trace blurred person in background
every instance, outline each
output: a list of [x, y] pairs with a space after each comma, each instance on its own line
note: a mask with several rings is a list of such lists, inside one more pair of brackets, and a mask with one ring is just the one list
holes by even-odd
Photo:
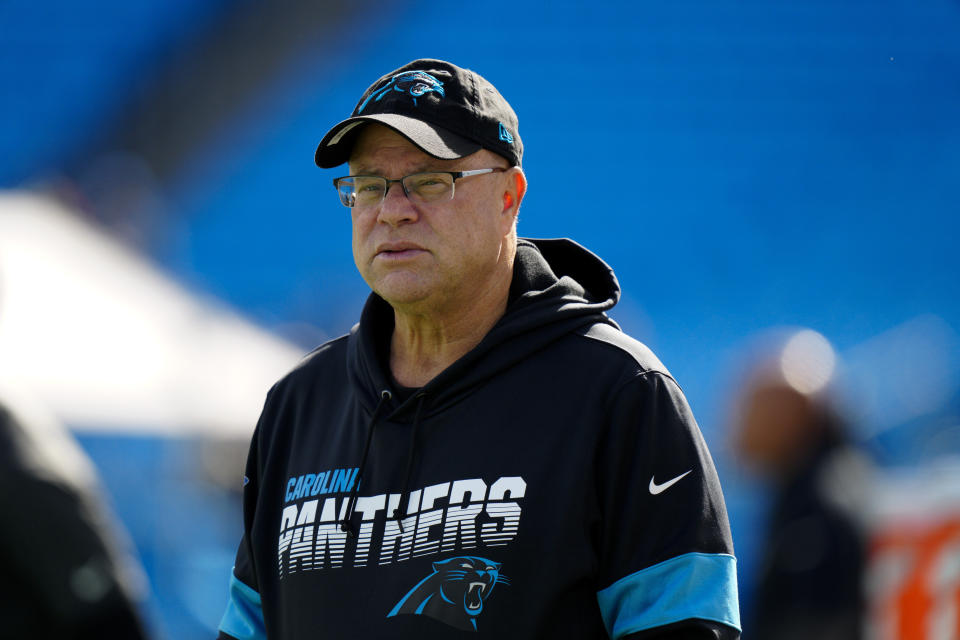
[[821, 334], [806, 330], [793, 333], [767, 350], [750, 373], [737, 403], [738, 422], [735, 426], [735, 448], [744, 461], [771, 485], [774, 492], [752, 607], [754, 613], [743, 625], [749, 636], [764, 640], [858, 640], [863, 637], [865, 541], [864, 514], [868, 478], [864, 457], [851, 446], [845, 424], [830, 393], [837, 362], [831, 347]]
[[98, 639], [137, 640], [147, 637], [133, 596], [140, 575], [136, 563], [121, 542], [118, 525], [102, 501], [94, 468], [70, 434], [52, 419], [18, 401], [15, 406], [9, 397], [0, 400], [0, 638], [74, 640]]

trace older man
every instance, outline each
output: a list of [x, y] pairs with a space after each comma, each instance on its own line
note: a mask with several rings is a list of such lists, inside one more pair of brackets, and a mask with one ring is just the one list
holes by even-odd
[[332, 128], [317, 147], [317, 164], [328, 169], [349, 161], [349, 175], [333, 180], [341, 201], [352, 213], [355, 264], [372, 290], [358, 325], [348, 335], [322, 345], [271, 390], [251, 444], [245, 479], [244, 531], [221, 629], [222, 638], [451, 638], [465, 631], [500, 638], [737, 638], [739, 625], [734, 561], [723, 499], [712, 462], [681, 391], [649, 349], [622, 333], [606, 313], [619, 299], [619, 287], [608, 265], [572, 241], [517, 239], [516, 217], [526, 189], [517, 116], [495, 88], [476, 73], [439, 60], [417, 60], [379, 79], [363, 94], [351, 117]]

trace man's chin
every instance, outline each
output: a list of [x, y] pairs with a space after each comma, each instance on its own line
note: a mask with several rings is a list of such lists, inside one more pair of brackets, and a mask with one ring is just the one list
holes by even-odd
[[382, 298], [395, 308], [402, 309], [406, 307], [417, 306], [427, 303], [430, 297], [431, 289], [422, 283], [410, 280], [404, 281], [399, 278], [388, 278], [371, 288]]

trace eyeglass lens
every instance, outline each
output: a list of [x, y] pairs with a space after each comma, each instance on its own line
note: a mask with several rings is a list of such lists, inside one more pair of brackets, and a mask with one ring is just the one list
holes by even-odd
[[[388, 187], [388, 182], [385, 178], [377, 176], [351, 176], [338, 180], [338, 193], [343, 204], [349, 207], [360, 207], [378, 205], [385, 197]], [[419, 173], [403, 177], [402, 185], [407, 196], [423, 202], [428, 202], [452, 198], [454, 187], [453, 176], [447, 173]]]

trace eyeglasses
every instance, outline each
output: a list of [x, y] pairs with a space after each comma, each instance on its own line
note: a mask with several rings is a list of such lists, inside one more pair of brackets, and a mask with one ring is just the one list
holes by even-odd
[[487, 168], [455, 172], [425, 172], [408, 175], [396, 180], [392, 180], [379, 176], [348, 176], [336, 178], [332, 181], [343, 205], [347, 207], [372, 207], [383, 201], [392, 183], [400, 183], [407, 197], [416, 202], [425, 203], [452, 199], [455, 191], [455, 181], [461, 178], [507, 170], [503, 168]]

